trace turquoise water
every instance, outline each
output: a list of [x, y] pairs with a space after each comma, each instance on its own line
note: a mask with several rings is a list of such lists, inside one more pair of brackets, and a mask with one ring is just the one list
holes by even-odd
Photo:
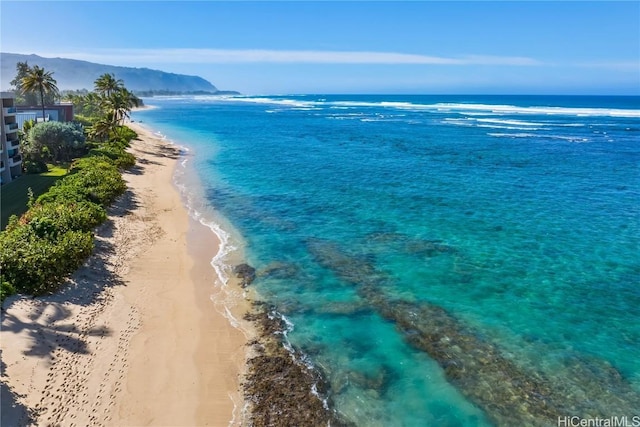
[[[488, 377], [501, 374], [507, 361], [528, 377], [542, 376], [554, 385], [556, 401], [575, 394], [585, 400], [605, 395], [625, 396], [619, 405], [607, 401], [585, 404], [611, 416], [634, 406], [640, 387], [640, 101], [636, 97], [320, 96], [147, 98], [145, 102], [160, 108], [133, 113], [133, 117], [191, 151], [188, 167], [196, 171], [203, 187], [198, 193], [233, 225], [244, 245], [246, 260], [259, 271], [253, 287], [293, 325], [288, 337], [330, 381], [332, 402], [341, 414], [360, 425], [453, 426], [508, 425], [508, 419], [493, 407], [507, 405]], [[424, 308], [445, 309], [447, 320], [445, 361], [416, 344], [414, 336], [432, 321]], [[469, 364], [459, 346], [474, 341], [486, 352], [499, 355], [477, 379], [452, 375], [446, 363]], [[566, 410], [590, 410], [560, 401]], [[411, 318], [412, 328], [402, 328], [403, 321]]]

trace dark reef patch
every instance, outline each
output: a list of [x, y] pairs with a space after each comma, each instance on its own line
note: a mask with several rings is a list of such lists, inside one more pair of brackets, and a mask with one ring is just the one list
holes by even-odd
[[258, 272], [258, 276], [279, 279], [290, 279], [294, 277], [300, 273], [299, 267], [294, 264], [276, 261], [269, 264], [263, 268]]
[[286, 324], [278, 314], [261, 303], [256, 303], [254, 311], [244, 316], [257, 327], [259, 334], [257, 339], [249, 343], [254, 351], [254, 355], [248, 361], [248, 370], [242, 385], [245, 398], [250, 405], [250, 417], [247, 425], [253, 427], [280, 426], [351, 426], [331, 409], [328, 386], [319, 370], [311, 368], [303, 362], [304, 356], [298, 350], [285, 348], [284, 334], [286, 330]]
[[[571, 357], [567, 359], [564, 372], [560, 375], [546, 373], [527, 366], [506, 356], [498, 346], [442, 308], [427, 302], [415, 302], [389, 298], [383, 291], [389, 278], [376, 269], [369, 256], [360, 254], [353, 256], [345, 252], [336, 243], [320, 239], [308, 239], [307, 247], [318, 263], [331, 271], [344, 282], [355, 287], [359, 296], [365, 301], [383, 318], [393, 323], [409, 344], [426, 353], [440, 365], [449, 381], [454, 385], [471, 401], [478, 405], [496, 425], [505, 426], [523, 425], [532, 426], [556, 425], [558, 418], [573, 415], [585, 418], [607, 418], [615, 414], [633, 414], [640, 408], [640, 396], [614, 366], [602, 360]], [[450, 250], [443, 247], [435, 250], [445, 252]]]
[[255, 280], [256, 274], [256, 269], [245, 263], [244, 263], [235, 266], [233, 271], [237, 278], [240, 279], [240, 285], [244, 288], [251, 284]]

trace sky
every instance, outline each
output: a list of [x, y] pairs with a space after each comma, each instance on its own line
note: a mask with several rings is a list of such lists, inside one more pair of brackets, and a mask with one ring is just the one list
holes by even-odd
[[220, 89], [240, 91], [245, 94], [347, 93], [442, 94], [561, 94], [640, 95], [640, 2], [548, 1], [446, 1], [318, 1], [122, 1], [0, 1], [0, 51], [77, 59], [106, 64], [149, 68], [204, 77]]

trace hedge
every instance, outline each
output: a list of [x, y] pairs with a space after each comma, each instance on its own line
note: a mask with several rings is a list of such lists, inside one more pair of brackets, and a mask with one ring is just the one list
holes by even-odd
[[56, 201], [77, 201], [88, 200], [106, 207], [126, 190], [126, 185], [118, 169], [111, 160], [105, 157], [87, 157], [74, 162], [70, 168], [71, 174], [51, 187], [49, 191], [38, 198], [36, 202], [41, 204]]
[[[90, 156], [75, 161], [70, 168], [70, 174], [58, 182], [36, 200], [30, 200], [30, 209], [19, 218], [12, 216], [5, 231], [0, 232], [0, 270], [2, 274], [0, 282], [0, 300], [15, 292], [38, 295], [55, 291], [64, 280], [79, 267], [92, 252], [94, 247], [93, 229], [107, 218], [105, 208], [126, 191], [126, 184], [121, 175], [120, 169], [134, 165], [135, 158], [122, 148], [123, 142], [119, 141], [112, 144], [107, 143], [96, 149]], [[135, 133], [123, 131], [128, 137], [135, 137]]]
[[54, 237], [41, 237], [34, 228], [28, 225], [16, 227], [0, 234], [0, 261], [3, 272], [3, 281], [13, 286], [17, 292], [35, 295], [39, 295], [54, 291], [70, 273], [76, 270], [93, 251], [93, 233], [85, 231], [69, 231], [58, 234]]

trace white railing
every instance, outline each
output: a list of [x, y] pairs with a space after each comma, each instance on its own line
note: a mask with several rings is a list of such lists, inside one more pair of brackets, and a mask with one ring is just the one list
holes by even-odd
[[9, 160], [9, 166], [12, 167], [19, 165], [22, 163], [22, 158], [20, 154], [19, 154], [12, 157], [10, 157]]
[[5, 133], [10, 134], [8, 133], [17, 132], [18, 130], [18, 124], [16, 123], [11, 123], [9, 124], [5, 124]]

